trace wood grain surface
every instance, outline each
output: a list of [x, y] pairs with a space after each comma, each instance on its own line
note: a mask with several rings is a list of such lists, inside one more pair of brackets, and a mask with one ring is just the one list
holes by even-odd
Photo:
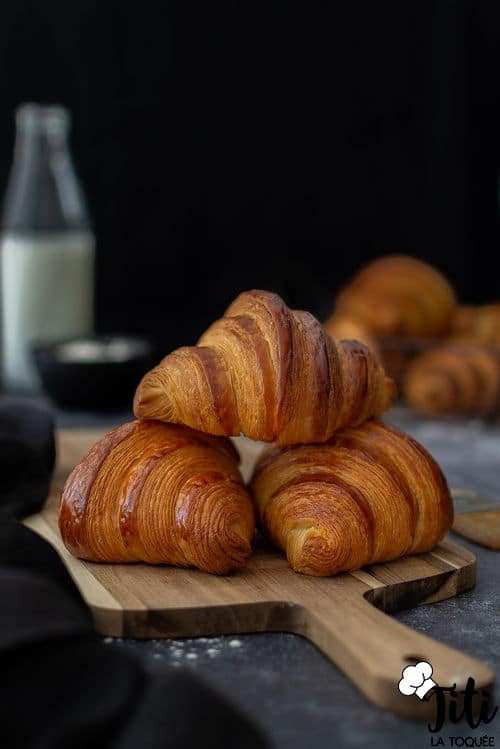
[[454, 500], [456, 513], [453, 528], [454, 532], [480, 545], [493, 550], [500, 550], [500, 506], [474, 492], [462, 489], [450, 489]]
[[493, 550], [500, 550], [500, 510], [481, 512], [456, 516], [453, 526], [453, 531], [458, 534], [476, 543]]
[[[163, 566], [95, 564], [74, 559], [64, 548], [57, 527], [58, 494], [65, 475], [102, 433], [94, 431], [70, 432], [59, 434], [59, 458], [53, 492], [43, 512], [26, 520], [26, 524], [48, 540], [59, 552], [93, 613], [97, 630], [105, 635], [142, 638], [173, 637], [268, 631], [289, 631], [305, 636], [334, 661], [373, 703], [403, 715], [431, 718], [435, 710], [433, 703], [400, 694], [397, 687], [403, 668], [420, 660], [428, 660], [434, 667], [433, 679], [444, 686], [455, 684], [460, 691], [471, 675], [483, 688], [493, 683], [493, 675], [489, 668], [468, 655], [456, 651], [406, 627], [384, 613], [429, 603], [453, 596], [474, 586], [476, 569], [475, 557], [468, 551], [446, 540], [430, 553], [409, 557], [331, 578], [313, 578], [294, 573], [280, 554], [259, 537], [246, 568], [230, 576], [215, 576], [195, 570]], [[238, 440], [246, 476], [258, 451], [258, 446]]]

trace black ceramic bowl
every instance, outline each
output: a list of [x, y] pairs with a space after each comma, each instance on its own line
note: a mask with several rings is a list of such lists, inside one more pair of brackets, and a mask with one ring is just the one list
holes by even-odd
[[148, 339], [117, 335], [86, 338], [77, 338], [47, 345], [34, 346], [33, 353], [44, 390], [58, 406], [73, 410], [98, 411], [110, 411], [131, 408], [134, 392], [142, 376], [158, 362], [158, 353], [156, 345]]

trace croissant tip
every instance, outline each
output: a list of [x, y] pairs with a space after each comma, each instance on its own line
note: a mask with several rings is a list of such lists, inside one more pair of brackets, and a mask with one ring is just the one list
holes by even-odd
[[329, 576], [338, 572], [340, 565], [335, 548], [333, 547], [330, 539], [324, 537], [316, 526], [303, 527], [290, 534], [286, 548], [286, 554], [289, 564], [295, 572], [311, 576], [320, 577]]
[[[155, 406], [158, 402], [157, 394], [162, 390], [152, 375], [155, 370], [152, 370], [145, 374], [136, 389], [133, 400], [133, 413], [137, 419], [158, 419], [162, 421], [170, 421], [164, 417], [164, 411], [167, 409], [163, 401], [161, 412]], [[167, 399], [163, 397], [164, 402]]]
[[139, 419], [142, 405], [142, 401], [141, 384], [140, 384], [137, 389], [134, 395], [133, 402], [133, 414]]
[[142, 378], [139, 383], [136, 389], [133, 400], [133, 412], [137, 418], [141, 418], [145, 399], [146, 383], [150, 376], [150, 372], [147, 372]]

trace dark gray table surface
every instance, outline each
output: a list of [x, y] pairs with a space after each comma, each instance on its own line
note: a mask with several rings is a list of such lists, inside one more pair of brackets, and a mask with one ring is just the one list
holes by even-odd
[[[142, 641], [105, 639], [108, 646], [133, 650], [150, 668], [174, 671], [187, 668], [201, 677], [253, 719], [278, 749], [313, 749], [317, 747], [400, 747], [420, 749], [431, 746], [431, 736], [425, 723], [400, 718], [370, 705], [344, 675], [309, 642], [295, 635], [270, 633], [190, 639]], [[498, 675], [500, 671], [500, 552], [489, 551], [452, 535], [452, 539], [461, 543], [476, 554], [478, 561], [478, 576], [476, 588], [453, 599], [397, 614], [400, 621], [459, 650], [463, 650], [490, 665]], [[478, 420], [466, 422], [421, 420], [406, 410], [394, 409], [387, 418], [413, 435], [427, 447], [442, 465], [451, 486], [473, 489], [500, 503], [500, 426], [486, 424]], [[450, 737], [495, 737], [495, 746], [500, 746], [500, 712], [490, 725], [472, 730], [463, 722], [455, 726], [449, 725], [440, 732], [446, 746], [451, 746]], [[87, 415], [60, 414], [57, 422], [63, 427], [98, 423], [95, 418]], [[113, 421], [126, 419], [113, 415]]]

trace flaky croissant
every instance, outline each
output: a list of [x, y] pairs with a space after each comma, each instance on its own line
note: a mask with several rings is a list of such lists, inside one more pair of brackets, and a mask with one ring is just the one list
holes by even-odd
[[492, 303], [490, 304], [475, 306], [459, 306], [456, 311], [453, 317], [451, 335], [452, 338], [459, 341], [482, 343], [500, 347], [500, 303]]
[[205, 432], [228, 436], [242, 433], [253, 439], [286, 444], [326, 440], [341, 426], [360, 423], [389, 409], [395, 385], [386, 377], [376, 357], [365, 346], [351, 342], [334, 343], [314, 317], [306, 312], [290, 310], [277, 294], [261, 291], [249, 291], [241, 294], [230, 306], [223, 317], [212, 325], [201, 338], [197, 346], [180, 348], [169, 355], [141, 381], [135, 396], [134, 409], [136, 417], [185, 424]]
[[284, 551], [291, 566], [295, 571], [315, 575], [330, 575], [407, 555], [431, 550], [451, 526], [453, 518], [452, 504], [445, 478], [433, 458], [415, 440], [397, 430], [373, 419], [360, 427], [341, 430], [326, 444], [267, 449], [256, 465], [251, 487], [260, 524], [277, 547]]
[[441, 273], [427, 264], [414, 258], [405, 256], [387, 256], [376, 260], [361, 269], [337, 297], [335, 309], [337, 313], [348, 316], [366, 326], [367, 330], [377, 335], [402, 335], [422, 337], [437, 337], [446, 335], [450, 327], [452, 315], [456, 306], [455, 295], [451, 286]]
[[465, 414], [489, 414], [498, 413], [500, 409], [500, 355], [495, 351], [479, 345], [443, 344], [418, 356], [410, 363], [403, 381], [403, 389], [405, 397], [409, 404], [420, 411], [429, 415], [450, 413]]
[[239, 454], [229, 440], [199, 433], [186, 427], [150, 421], [136, 422], [121, 425], [96, 444], [73, 471], [66, 482], [60, 503], [59, 528], [66, 547], [77, 557], [100, 562], [133, 562], [164, 563], [181, 566], [195, 566], [207, 572], [224, 573], [243, 564], [250, 552], [254, 528], [252, 503], [238, 471]]

